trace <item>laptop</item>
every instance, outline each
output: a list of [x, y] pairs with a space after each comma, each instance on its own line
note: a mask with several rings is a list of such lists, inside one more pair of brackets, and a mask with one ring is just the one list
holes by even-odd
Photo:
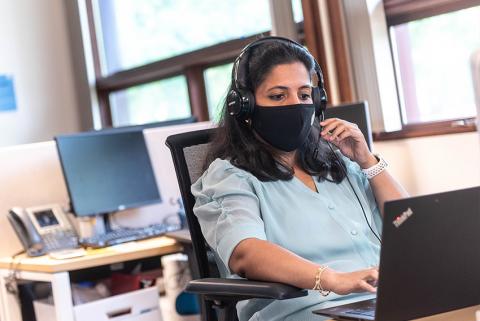
[[369, 300], [313, 311], [313, 313], [331, 317], [337, 320], [364, 320], [391, 321], [408, 320], [450, 311], [480, 304], [480, 187], [465, 189], [392, 201], [385, 204], [377, 295], [376, 299]]

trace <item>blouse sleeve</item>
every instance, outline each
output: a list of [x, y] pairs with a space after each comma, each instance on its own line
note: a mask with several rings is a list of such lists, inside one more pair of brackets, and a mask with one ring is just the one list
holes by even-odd
[[251, 238], [266, 239], [264, 224], [261, 218], [259, 205], [259, 201], [252, 185], [252, 178], [250, 174], [231, 165], [228, 161], [217, 159], [210, 165], [208, 169], [191, 188], [196, 201], [194, 208], [194, 213], [197, 217], [204, 236], [208, 244], [217, 254], [224, 264], [226, 269], [230, 270], [228, 264], [231, 255], [235, 247], [244, 239]]

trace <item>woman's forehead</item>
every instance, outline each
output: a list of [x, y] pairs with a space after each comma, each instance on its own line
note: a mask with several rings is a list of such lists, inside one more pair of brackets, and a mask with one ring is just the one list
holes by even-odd
[[268, 88], [280, 86], [283, 87], [294, 88], [298, 88], [306, 86], [310, 86], [311, 82], [310, 74], [305, 65], [300, 62], [293, 62], [295, 63], [277, 65], [267, 74], [264, 80], [259, 87]]

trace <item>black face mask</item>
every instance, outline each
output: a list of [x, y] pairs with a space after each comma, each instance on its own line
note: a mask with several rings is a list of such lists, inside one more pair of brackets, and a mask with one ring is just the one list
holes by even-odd
[[260, 136], [264, 140], [274, 147], [283, 151], [288, 152], [292, 151], [300, 147], [306, 140], [311, 130], [314, 119], [314, 115], [315, 109], [313, 104], [297, 104], [292, 105], [273, 107], [255, 106], [252, 118], [252, 125], [254, 129]]

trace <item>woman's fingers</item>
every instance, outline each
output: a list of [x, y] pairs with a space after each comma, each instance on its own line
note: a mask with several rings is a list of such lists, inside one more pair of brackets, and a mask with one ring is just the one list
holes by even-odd
[[349, 130], [347, 128], [344, 124], [340, 123], [333, 129], [333, 133], [332, 131], [329, 139], [331, 140], [334, 140], [342, 133]]
[[341, 140], [347, 137], [356, 136], [359, 131], [357, 125], [346, 121], [334, 118], [335, 119], [328, 119], [321, 123], [324, 127], [321, 133], [323, 138], [330, 141]]
[[361, 288], [362, 289], [369, 292], [376, 292], [376, 288], [378, 279], [378, 270], [374, 269], [371, 269], [366, 271], [364, 276], [363, 276], [362, 280], [360, 280], [359, 284]]
[[362, 279], [359, 283], [360, 288], [365, 291], [375, 293], [376, 291], [376, 287], [373, 286], [367, 282], [363, 280]]
[[366, 279], [365, 280], [365, 281], [374, 286], [376, 286], [378, 281], [379, 273], [377, 269], [371, 269], [368, 274]]
[[338, 136], [338, 141], [340, 141], [344, 140], [344, 139], [352, 136], [352, 132], [350, 131], [345, 131]]

